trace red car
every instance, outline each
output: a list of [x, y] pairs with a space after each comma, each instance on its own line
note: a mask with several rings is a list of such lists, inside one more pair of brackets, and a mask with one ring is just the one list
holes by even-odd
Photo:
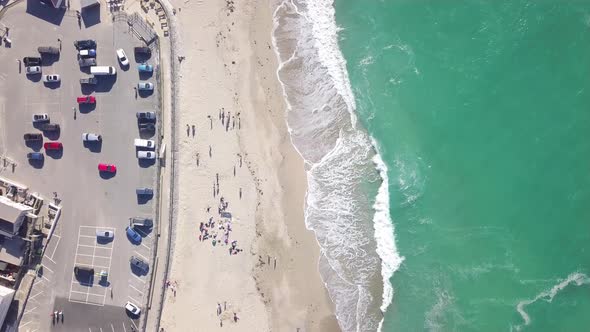
[[45, 150], [59, 150], [63, 148], [62, 143], [58, 142], [47, 142], [43, 144], [45, 145], [44, 146]]
[[77, 102], [80, 104], [92, 104], [96, 103], [96, 98], [93, 96], [79, 96], [81, 97], [77, 97]]
[[99, 164], [98, 165], [98, 169], [100, 172], [104, 172], [115, 173], [117, 169], [116, 170], [116, 166], [112, 164], [107, 164], [101, 163]]

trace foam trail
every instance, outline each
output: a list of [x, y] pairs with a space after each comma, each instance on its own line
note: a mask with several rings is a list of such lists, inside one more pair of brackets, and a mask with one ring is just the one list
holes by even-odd
[[[553, 286], [551, 289], [543, 291], [534, 298], [529, 300], [520, 301], [517, 306], [517, 310], [521, 316], [524, 321], [524, 326], [529, 325], [531, 321], [530, 317], [524, 309], [527, 306], [541, 299], [548, 302], [552, 302], [553, 298], [562, 290], [572, 283], [576, 286], [580, 286], [590, 284], [590, 278], [586, 275], [582, 273], [576, 272], [569, 275], [568, 278]], [[520, 325], [516, 327], [517, 332], [523, 327]]]

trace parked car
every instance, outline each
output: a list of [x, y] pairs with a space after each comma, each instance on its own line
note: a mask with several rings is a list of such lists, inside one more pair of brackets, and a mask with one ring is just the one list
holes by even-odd
[[55, 83], [60, 82], [60, 75], [54, 74], [50, 74], [52, 75], [44, 75], [43, 78], [43, 82], [48, 83]]
[[137, 147], [144, 148], [155, 149], [155, 141], [151, 140], [143, 139], [138, 139], [138, 138], [134, 140], [134, 146]]
[[132, 217], [134, 218], [130, 218], [130, 223], [132, 227], [148, 227], [148, 228], [153, 226], [153, 221], [151, 218], [139, 217]]
[[85, 77], [80, 79], [80, 84], [87, 84], [94, 85], [98, 83], [98, 79], [97, 78], [93, 76], [88, 76], [90, 77]]
[[43, 139], [43, 135], [40, 133], [27, 133], [25, 134], [24, 135], [24, 140], [27, 141], [36, 141], [41, 140]]
[[45, 131], [59, 131], [60, 129], [60, 128], [59, 124], [53, 123], [45, 123], [40, 126], [40, 130]]
[[137, 188], [136, 190], [136, 194], [139, 196], [152, 196], [153, 194], [153, 190], [154, 189], [145, 187], [143, 188]]
[[80, 58], [79, 60], [78, 58], [79, 66], [81, 67], [85, 67], [96, 66], [96, 59], [94, 58]]
[[59, 54], [60, 52], [59, 48], [55, 47], [45, 46], [40, 46], [42, 47], [38, 47], [38, 52], [42, 54]]
[[126, 228], [126, 233], [127, 235], [132, 241], [137, 242], [141, 242], [141, 237], [132, 227], [128, 226]]
[[47, 150], [61, 150], [63, 147], [62, 143], [58, 142], [46, 142], [44, 145], [44, 149]]
[[155, 159], [155, 153], [151, 151], [138, 151], [137, 154], [137, 158], [142, 159]]
[[78, 265], [77, 264], [74, 268], [74, 273], [76, 277], [79, 277], [85, 275], [89, 276], [94, 276], [94, 271], [93, 267]]
[[27, 158], [31, 160], [43, 160], [44, 158], [44, 154], [39, 152], [32, 152], [27, 154]]
[[153, 72], [153, 66], [146, 63], [143, 63], [138, 65], [138, 70], [140, 73], [145, 72], [149, 72], [149, 73]]
[[148, 47], [135, 47], [134, 50], [135, 54], [138, 55], [143, 55], [148, 57], [151, 56], [151, 49]]
[[39, 66], [29, 66], [25, 68], [26, 74], [26, 75], [30, 75], [39, 74], [41, 73], [41, 67]]
[[142, 271], [143, 273], [147, 273], [149, 269], [149, 266], [147, 262], [145, 262], [141, 259], [135, 256], [131, 256], [130, 260], [130, 264], [132, 267]]
[[149, 82], [139, 82], [137, 85], [137, 89], [140, 90], [148, 91], [152, 91], [154, 87], [153, 83]]
[[116, 54], [118, 58], [118, 59], [123, 66], [127, 66], [129, 65], [129, 61], [123, 49], [122, 48], [116, 50]]
[[97, 44], [96, 43], [94, 40], [78, 40], [74, 42], [74, 45], [77, 50], [86, 49], [96, 49]]
[[141, 121], [142, 120], [155, 120], [156, 118], [156, 113], [152, 111], [141, 111], [136, 113], [137, 119]]
[[137, 306], [131, 302], [128, 301], [125, 306], [125, 309], [132, 314], [136, 316], [139, 316], [141, 312], [141, 311], [138, 306]]
[[153, 123], [140, 123], [139, 126], [139, 130], [142, 131], [155, 131], [155, 124]]
[[96, 50], [94, 49], [81, 49], [78, 54], [79, 54], [80, 57], [91, 58], [97, 57], [96, 56]]
[[81, 96], [77, 97], [77, 103], [82, 104], [94, 104], [96, 103], [96, 99], [95, 96], [89, 95], [87, 96]]
[[39, 57], [24, 57], [23, 60], [24, 65], [28, 67], [31, 66], [41, 66], [42, 62], [42, 59]]
[[92, 133], [83, 133], [82, 136], [82, 140], [85, 142], [98, 142], [102, 141], [102, 139], [101, 135]]
[[98, 166], [98, 170], [101, 172], [116, 173], [117, 169], [115, 165], [111, 164], [99, 163]]
[[32, 119], [33, 122], [49, 122], [50, 120], [49, 115], [45, 113], [41, 113], [43, 114], [33, 114]]
[[109, 240], [114, 238], [114, 234], [112, 231], [108, 230], [106, 230], [98, 229], [97, 231], [96, 229], [96, 234], [97, 238], [101, 239], [105, 239]]

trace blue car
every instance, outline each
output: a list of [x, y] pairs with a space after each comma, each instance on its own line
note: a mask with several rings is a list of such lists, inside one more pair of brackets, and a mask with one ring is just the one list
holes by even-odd
[[132, 228], [128, 226], [126, 229], [127, 236], [133, 241], [136, 242], [141, 242], [141, 236]]
[[138, 65], [138, 71], [141, 72], [153, 72], [153, 66], [145, 63], [143, 63]]

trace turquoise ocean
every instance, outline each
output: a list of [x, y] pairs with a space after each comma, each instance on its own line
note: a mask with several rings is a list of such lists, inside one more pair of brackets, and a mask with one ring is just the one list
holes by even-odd
[[341, 329], [350, 331], [589, 331], [590, 323], [590, 1], [515, 1], [362, 0], [292, 0], [279, 2], [275, 14], [274, 44], [280, 63], [278, 73], [288, 104], [287, 120], [294, 145], [306, 161], [309, 188], [306, 200], [306, 225], [315, 232], [321, 250], [319, 268], [335, 307]]

